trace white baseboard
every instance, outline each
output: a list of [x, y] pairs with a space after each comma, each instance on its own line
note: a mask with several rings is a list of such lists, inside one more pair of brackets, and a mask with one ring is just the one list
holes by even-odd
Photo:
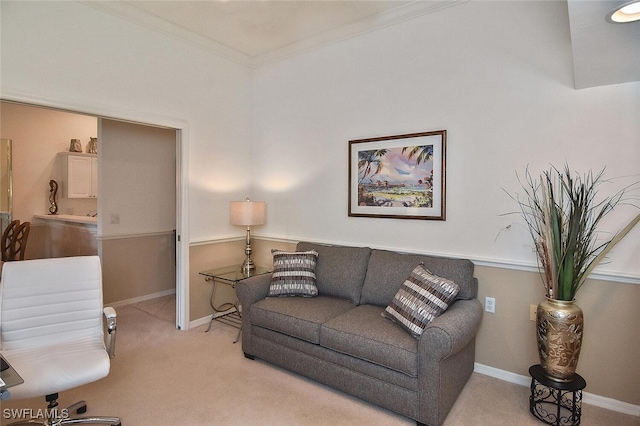
[[167, 296], [176, 293], [176, 288], [167, 290], [146, 295], [134, 298], [109, 303], [106, 305], [116, 308], [122, 306], [130, 305], [138, 303], [155, 298]]
[[[583, 392], [583, 401], [584, 403], [622, 413], [640, 417], [640, 406], [586, 392]], [[525, 376], [477, 363], [475, 363], [474, 372], [482, 374], [512, 383], [528, 387], [530, 386], [531, 380], [530, 376]]]
[[[212, 315], [208, 315], [202, 318], [189, 322], [189, 329], [205, 324], [209, 324], [212, 320]], [[227, 315], [231, 313], [235, 312], [235, 307], [232, 307], [228, 309], [227, 310], [218, 312], [213, 316], [216, 318]], [[241, 308], [239, 312], [242, 312]]]
[[524, 386], [530, 386], [531, 379], [529, 376], [525, 376], [488, 366], [483, 364], [475, 363], [474, 366], [474, 372], [482, 374], [512, 383]]
[[211, 315], [208, 315], [208, 316], [192, 321], [189, 322], [189, 329], [191, 329], [197, 327], [201, 325], [207, 324], [209, 323], [211, 319]]

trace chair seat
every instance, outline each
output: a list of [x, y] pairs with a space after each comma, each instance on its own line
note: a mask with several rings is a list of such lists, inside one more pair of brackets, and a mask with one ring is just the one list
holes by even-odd
[[59, 392], [92, 382], [107, 376], [110, 369], [110, 360], [101, 338], [93, 337], [74, 341], [73, 343], [63, 343], [46, 347], [14, 349], [1, 351], [2, 354], [24, 380], [23, 384], [11, 388], [11, 399], [25, 399]]

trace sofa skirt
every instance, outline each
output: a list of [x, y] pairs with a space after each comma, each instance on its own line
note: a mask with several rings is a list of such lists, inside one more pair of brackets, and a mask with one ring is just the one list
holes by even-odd
[[252, 328], [252, 355], [259, 358], [374, 404], [411, 418], [418, 418], [418, 384], [417, 379], [387, 368], [324, 348], [318, 345], [307, 342], [270, 330], [254, 326]]

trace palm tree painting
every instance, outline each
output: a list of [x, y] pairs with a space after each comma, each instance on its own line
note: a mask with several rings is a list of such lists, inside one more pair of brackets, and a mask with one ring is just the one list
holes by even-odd
[[433, 199], [433, 145], [423, 145], [419, 146], [408, 146], [384, 149], [358, 151], [358, 205], [362, 206], [385, 207], [432, 207]]
[[383, 165], [382, 158], [387, 154], [388, 150], [386, 149], [377, 150], [358, 151], [358, 167], [361, 172], [361, 176], [359, 173], [359, 182], [361, 182], [372, 173], [372, 168], [375, 167], [375, 171], [373, 171], [373, 175], [380, 173], [382, 171]]
[[349, 140], [349, 216], [445, 220], [445, 178], [446, 130], [354, 140]]

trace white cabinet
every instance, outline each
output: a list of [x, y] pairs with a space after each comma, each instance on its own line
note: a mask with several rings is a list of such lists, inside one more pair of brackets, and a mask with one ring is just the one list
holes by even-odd
[[59, 153], [62, 170], [62, 196], [69, 198], [97, 198], [98, 194], [97, 183], [97, 155], [93, 154], [69, 153]]

